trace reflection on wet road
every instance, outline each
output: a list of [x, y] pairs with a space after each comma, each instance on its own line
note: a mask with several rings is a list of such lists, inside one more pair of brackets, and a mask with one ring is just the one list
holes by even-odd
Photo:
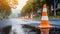
[[[34, 21], [27, 20], [15, 19], [5, 19], [7, 20], [0, 21], [0, 34], [3, 34], [1, 33], [6, 34], [40, 34], [40, 30], [37, 28], [34, 27], [37, 26], [38, 26], [40, 22], [41, 21], [36, 21], [32, 20]], [[50, 24], [54, 26], [56, 26], [55, 29], [52, 30], [52, 28], [50, 32], [51, 34], [54, 32], [51, 33], [51, 31], [54, 31], [55, 34], [56, 29], [58, 31], [59, 28], [59, 31], [58, 34], [60, 32], [60, 28], [58, 27], [60, 27], [60, 22], [59, 24], [60, 21], [54, 21], [50, 21]], [[57, 28], [58, 28], [58, 29], [57, 29]]]

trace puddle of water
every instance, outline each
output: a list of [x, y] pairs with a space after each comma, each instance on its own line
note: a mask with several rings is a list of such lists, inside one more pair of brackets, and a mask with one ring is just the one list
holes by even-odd
[[[9, 20], [5, 20], [1, 22], [0, 20], [1, 23], [0, 23], [0, 26], [2, 26], [3, 27], [2, 30], [1, 27], [0, 27], [0, 34], [42, 34], [40, 33], [40, 29], [36, 28], [34, 26], [38, 26], [39, 25], [39, 22], [38, 21], [29, 21], [27, 20], [27, 21], [24, 21], [24, 25], [22, 23], [20, 19], [9, 19]], [[58, 27], [56, 27], [50, 30], [50, 34], [60, 34], [60, 28], [57, 28], [60, 27], [60, 26], [58, 26], [60, 23], [59, 23], [60, 21], [50, 21], [51, 25], [53, 25], [53, 26], [58, 26]], [[15, 25], [13, 25], [13, 29], [10, 23], [13, 23], [13, 24], [15, 23]], [[11, 28], [12, 28], [12, 31], [11, 31]], [[21, 24], [18, 23], [21, 23]], [[26, 22], [28, 22], [26, 23]], [[17, 25], [15, 26], [15, 25]], [[26, 23], [26, 24], [25, 23]], [[28, 23], [28, 24], [27, 24]], [[22, 24], [22, 25], [21, 24]], [[5, 26], [6, 25], [6, 26]], [[10, 26], [9, 26], [10, 25]], [[4, 27], [3, 26], [4, 26]]]
[[[9, 26], [2, 29], [2, 30], [0, 30], [0, 34], [9, 34], [10, 33], [11, 34], [11, 32], [13, 32], [13, 34], [41, 34], [40, 29], [34, 27], [29, 25], [21, 25], [17, 27], [17, 31], [15, 29], [14, 32], [13, 31], [11, 31], [11, 26]], [[50, 29], [50, 34], [60, 34], [60, 28], [52, 28], [52, 29]], [[20, 27], [18, 28], [18, 27]], [[19, 31], [18, 30], [19, 30]], [[17, 32], [17, 33], [16, 33]]]

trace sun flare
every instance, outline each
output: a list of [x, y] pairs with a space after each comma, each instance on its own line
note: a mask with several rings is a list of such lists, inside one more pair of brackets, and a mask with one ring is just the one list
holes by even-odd
[[20, 13], [20, 12], [24, 6], [27, 2], [29, 0], [17, 0], [18, 2], [17, 8], [16, 9], [12, 9], [12, 12], [15, 13]]

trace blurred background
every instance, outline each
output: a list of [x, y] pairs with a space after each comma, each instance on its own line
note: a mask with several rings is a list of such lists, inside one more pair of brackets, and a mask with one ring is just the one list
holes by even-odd
[[[50, 30], [49, 34], [60, 34], [60, 0], [0, 0], [0, 34], [41, 34], [40, 29], [36, 28], [35, 27], [39, 25], [40, 25], [41, 19], [43, 8], [43, 4], [46, 3], [47, 5], [47, 10], [50, 23], [50, 25], [55, 26], [55, 28], [50, 29]], [[30, 18], [32, 14], [33, 18], [33, 20], [32, 20], [25, 19], [27, 20], [20, 19], [23, 17]]]

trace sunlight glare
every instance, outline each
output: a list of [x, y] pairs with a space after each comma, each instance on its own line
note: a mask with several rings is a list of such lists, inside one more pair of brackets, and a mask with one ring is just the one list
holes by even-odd
[[28, 0], [18, 0], [18, 4], [16, 9], [12, 9], [12, 12], [15, 13], [20, 13], [22, 9]]

